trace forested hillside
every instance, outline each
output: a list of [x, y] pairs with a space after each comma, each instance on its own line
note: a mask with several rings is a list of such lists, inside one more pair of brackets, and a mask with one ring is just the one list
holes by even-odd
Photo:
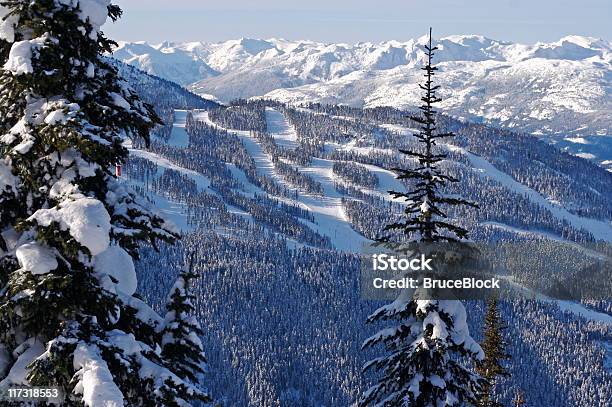
[[[360, 299], [359, 270], [361, 247], [379, 234], [383, 226], [396, 219], [406, 204], [390, 198], [387, 191], [409, 187], [396, 179], [392, 168], [405, 167], [411, 163], [395, 151], [399, 148], [419, 148], [411, 134], [416, 124], [406, 118], [407, 112], [391, 108], [362, 109], [320, 104], [289, 105], [271, 101], [237, 101], [226, 107], [209, 103], [167, 82], [128, 69], [129, 81], [160, 113], [166, 124], [157, 128], [149, 148], [138, 142], [129, 143], [130, 159], [122, 177], [179, 227], [185, 236], [179, 246], [148, 250], [137, 264], [139, 293], [160, 310], [185, 257], [193, 253], [200, 278], [195, 282], [197, 315], [204, 329], [204, 343], [211, 368], [206, 377], [212, 394], [225, 406], [352, 406], [366, 386], [360, 366], [373, 355], [360, 351], [361, 343], [376, 328], [364, 325], [365, 317], [381, 304]], [[468, 208], [451, 212], [452, 219], [469, 230], [476, 241], [534, 242], [561, 256], [590, 257], [593, 253], [583, 247], [612, 239], [612, 174], [584, 159], [568, 155], [531, 136], [440, 116], [441, 131], [452, 130], [459, 136], [443, 146], [450, 156], [442, 166], [463, 180], [460, 187], [449, 187], [446, 194], [466, 196], [480, 204], [479, 211]], [[524, 390], [529, 407], [606, 406], [612, 398], [612, 311], [608, 301], [585, 301], [581, 304], [542, 297], [538, 300], [501, 300], [500, 307], [507, 329], [512, 377], [499, 381], [495, 391], [507, 406], [517, 390]], [[552, 281], [565, 279], [569, 271], [560, 267], [540, 276], [537, 267], [507, 276], [517, 283], [547, 293]], [[470, 331], [479, 340], [485, 303], [474, 301], [467, 303]]]

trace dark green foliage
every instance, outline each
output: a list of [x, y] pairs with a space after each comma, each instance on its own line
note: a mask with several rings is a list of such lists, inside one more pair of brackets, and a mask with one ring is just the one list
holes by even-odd
[[[181, 378], [197, 385], [205, 370], [206, 360], [203, 352], [203, 348], [199, 338], [203, 333], [200, 325], [195, 316], [195, 309], [193, 305], [195, 297], [191, 292], [191, 283], [198, 276], [193, 271], [193, 258], [189, 267], [180, 274], [170, 292], [166, 306], [166, 314], [164, 322], [164, 328], [161, 333], [162, 337], [162, 349], [161, 356], [171, 370]], [[204, 390], [196, 395], [197, 400], [208, 402], [213, 401]], [[184, 392], [188, 389], [180, 389]]]
[[507, 370], [503, 365], [503, 360], [510, 360], [510, 355], [506, 352], [507, 342], [504, 336], [504, 331], [507, 327], [502, 323], [501, 314], [498, 308], [498, 301], [495, 297], [491, 297], [489, 301], [484, 324], [484, 339], [481, 346], [485, 354], [484, 360], [480, 361], [476, 364], [476, 371], [487, 381], [483, 386], [482, 392], [479, 398], [479, 407], [501, 407], [501, 405], [493, 399], [493, 391], [497, 378], [501, 376], [506, 377], [510, 375]]
[[[423, 104], [419, 108], [421, 115], [409, 118], [420, 125], [420, 132], [413, 135], [421, 144], [422, 148], [418, 150], [400, 149], [401, 153], [418, 161], [419, 165], [413, 169], [395, 168], [399, 180], [410, 180], [414, 182], [413, 188], [408, 192], [390, 191], [394, 198], [403, 198], [406, 202], [405, 215], [403, 220], [386, 226], [385, 231], [399, 231], [410, 237], [426, 242], [455, 241], [466, 238], [468, 231], [461, 227], [446, 221], [447, 215], [443, 207], [462, 205], [477, 207], [475, 203], [459, 198], [444, 196], [441, 191], [445, 184], [459, 182], [459, 180], [445, 173], [439, 164], [447, 158], [447, 154], [437, 147], [437, 140], [456, 136], [453, 132], [437, 133], [436, 117], [437, 112], [432, 105], [442, 100], [435, 93], [441, 86], [433, 84], [433, 77], [438, 68], [432, 65], [432, 58], [437, 47], [432, 47], [430, 34], [430, 44], [424, 46], [427, 58], [427, 65], [421, 69], [425, 71], [425, 83], [418, 86], [425, 92], [422, 98]], [[382, 236], [381, 241], [388, 241], [390, 236]]]
[[[106, 376], [107, 390], [131, 406], [161, 406], [161, 397], [174, 400], [167, 405], [188, 405], [192, 400], [201, 399], [195, 387], [172, 372], [159, 353], [162, 336], [159, 332], [161, 318], [131, 293], [123, 292], [115, 275], [130, 274], [131, 258], [119, 264], [127, 270], [98, 269], [97, 257], [113, 245], [121, 253], [137, 257], [139, 248], [145, 244], [156, 246], [159, 241], [173, 242], [179, 237], [123, 184], [116, 180], [112, 168], [128, 159], [126, 139], [138, 139], [148, 145], [150, 131], [161, 122], [151, 106], [143, 102], [119, 76], [117, 70], [102, 54], [110, 52], [114, 42], [107, 38], [91, 20], [82, 16], [79, 2], [0, 0], [9, 17], [18, 16], [12, 43], [0, 39], [0, 52], [4, 59], [0, 73], [0, 169], [3, 182], [0, 186], [0, 280], [0, 350], [19, 355], [31, 343], [42, 344], [47, 351], [28, 362], [27, 380], [33, 385], [62, 387], [66, 406], [82, 406], [83, 374], [94, 366]], [[6, 60], [16, 62], [12, 54], [19, 46], [29, 47], [21, 69], [7, 68]], [[109, 5], [105, 16], [115, 21], [122, 12], [117, 5]], [[8, 370], [16, 360], [9, 360]]]

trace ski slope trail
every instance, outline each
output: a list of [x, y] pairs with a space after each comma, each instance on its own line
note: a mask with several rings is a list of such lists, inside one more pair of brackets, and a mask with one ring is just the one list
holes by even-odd
[[[333, 162], [325, 159], [313, 158], [311, 166], [299, 168], [322, 185], [324, 192], [323, 196], [317, 195], [300, 193], [296, 199], [279, 199], [295, 203], [308, 210], [314, 215], [315, 223], [303, 221], [315, 231], [330, 238], [333, 245], [339, 250], [351, 252], [360, 252], [364, 245], [370, 241], [355, 231], [351, 226], [343, 209], [341, 201], [342, 196], [334, 189], [334, 175], [332, 170]], [[264, 152], [260, 144], [247, 131], [223, 129], [237, 135], [255, 162], [258, 173], [268, 176], [280, 184], [294, 190], [296, 188], [285, 181], [283, 177], [276, 172], [271, 157]], [[266, 111], [266, 115], [270, 114], [273, 116], [268, 120], [277, 123], [271, 129], [278, 129], [285, 135], [281, 136], [277, 133], [271, 133], [272, 137], [279, 138], [286, 137], [290, 125], [281, 113], [282, 120], [276, 115], [277, 111], [271, 109]], [[223, 128], [211, 121], [206, 111], [199, 111], [194, 115], [194, 119], [203, 121], [209, 125]], [[279, 124], [280, 119], [285, 124]]]
[[528, 199], [550, 211], [557, 218], [566, 221], [578, 229], [583, 228], [589, 232], [598, 240], [612, 242], [612, 225], [605, 222], [589, 218], [582, 217], [571, 213], [564, 208], [553, 204], [538, 192], [520, 183], [506, 173], [499, 170], [487, 160], [460, 147], [446, 144], [446, 146], [453, 151], [459, 152], [467, 157], [474, 171], [480, 175], [488, 177], [498, 182], [507, 189], [527, 197]]
[[510, 232], [518, 235], [534, 237], [558, 242], [575, 249], [590, 257], [602, 260], [607, 260], [608, 258], [605, 254], [588, 248], [578, 243], [571, 241], [549, 232], [538, 230], [527, 230], [512, 226], [500, 222], [486, 221], [479, 224], [482, 226], [496, 228]]
[[266, 107], [265, 111], [267, 131], [271, 134], [279, 146], [290, 149], [294, 149], [299, 146], [297, 140], [298, 138], [295, 129], [291, 126], [282, 113], [275, 109], [274, 108]]
[[611, 315], [593, 310], [579, 303], [571, 301], [555, 299], [540, 293], [538, 293], [516, 282], [512, 276], [497, 276], [507, 282], [522, 294], [524, 298], [530, 299], [551, 304], [556, 304], [560, 310], [576, 315], [586, 320], [600, 323], [608, 325], [612, 325], [612, 317]]
[[[166, 158], [155, 153], [139, 149], [129, 148], [130, 155], [146, 159], [158, 165], [159, 168], [157, 176], [161, 176], [160, 170], [161, 168], [174, 170], [187, 176], [195, 182], [200, 191], [205, 191], [210, 187], [211, 183], [210, 179], [201, 174], [196, 171], [184, 168], [175, 164]], [[206, 192], [214, 192], [211, 190]]]
[[[168, 159], [155, 153], [148, 151], [133, 148], [130, 141], [123, 144], [128, 150], [131, 156], [142, 158], [154, 163], [158, 166], [157, 173], [153, 175], [155, 179], [161, 177], [164, 169], [173, 170], [178, 172], [190, 178], [196, 184], [198, 191], [217, 196], [223, 200], [221, 196], [211, 188], [211, 180], [207, 177], [196, 171], [179, 166]], [[184, 232], [194, 231], [194, 226], [188, 223], [187, 218], [187, 205], [168, 198], [165, 196], [149, 191], [148, 194], [155, 202], [155, 208], [174, 224], [179, 231]], [[231, 213], [249, 218], [252, 218], [251, 214], [225, 202], [224, 202], [226, 209]], [[133, 185], [138, 185], [146, 189], [148, 187], [144, 183], [131, 179], [127, 183]], [[181, 132], [180, 127], [173, 127], [173, 132]]]
[[[394, 199], [389, 193], [389, 191], [405, 191], [406, 187], [401, 181], [397, 179], [397, 175], [392, 171], [371, 164], [357, 163], [360, 166], [366, 168], [378, 178], [378, 185], [376, 189], [366, 188], [354, 185], [358, 189], [365, 193], [381, 198], [385, 200], [405, 204], [405, 199], [401, 198]], [[350, 151], [360, 155], [366, 156], [375, 153], [389, 155], [397, 154], [391, 149], [383, 149], [371, 147], [360, 147], [355, 145], [355, 140], [344, 144], [332, 143], [326, 143], [325, 148], [326, 152], [330, 153], [336, 150], [341, 151]], [[342, 178], [334, 175], [335, 179], [340, 182], [343, 182]]]
[[174, 110], [174, 117], [172, 129], [170, 137], [166, 143], [170, 146], [181, 148], [187, 148], [189, 144], [189, 136], [186, 130], [186, 122], [188, 111], [186, 110]]
[[378, 178], [378, 184], [377, 189], [367, 189], [361, 188], [362, 192], [365, 192], [383, 199], [387, 201], [405, 204], [408, 202], [403, 198], [393, 198], [390, 193], [390, 191], [395, 191], [399, 192], [407, 190], [405, 186], [401, 181], [397, 179], [397, 175], [393, 172], [380, 167], [368, 164], [364, 164], [360, 163], [360, 165], [366, 168]]

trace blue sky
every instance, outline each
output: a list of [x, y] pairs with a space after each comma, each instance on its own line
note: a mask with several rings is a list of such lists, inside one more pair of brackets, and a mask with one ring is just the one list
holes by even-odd
[[164, 40], [213, 42], [243, 37], [301, 39], [329, 42], [381, 41], [390, 39], [405, 40], [423, 35], [429, 26], [433, 25], [435, 37], [453, 34], [480, 34], [496, 39], [530, 43], [556, 40], [567, 34], [587, 35], [607, 39], [612, 39], [612, 0], [432, 0], [428, 1], [398, 0], [302, 0], [298, 1], [282, 0], [115, 0], [124, 10], [124, 17], [115, 24], [108, 24], [103, 28], [112, 38], [118, 40], [159, 42]]

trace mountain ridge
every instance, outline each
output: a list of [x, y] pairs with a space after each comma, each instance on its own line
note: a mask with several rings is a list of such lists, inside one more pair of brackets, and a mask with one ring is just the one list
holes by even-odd
[[[223, 102], [241, 98], [264, 97], [290, 103], [319, 102], [365, 107], [387, 106], [411, 108], [419, 104], [418, 87], [424, 55], [421, 46], [427, 41], [426, 36], [405, 41], [362, 42], [351, 44], [276, 39], [260, 40], [246, 37], [217, 43], [195, 42], [165, 42], [158, 44], [120, 42], [112, 56], [145, 71], [178, 83], [201, 95], [210, 95]], [[443, 89], [441, 109], [454, 116], [539, 135], [611, 135], [612, 131], [609, 119], [612, 108], [612, 42], [604, 39], [572, 35], [548, 43], [522, 44], [497, 40], [478, 35], [454, 35], [438, 39], [435, 59], [440, 71], [438, 77]]]

